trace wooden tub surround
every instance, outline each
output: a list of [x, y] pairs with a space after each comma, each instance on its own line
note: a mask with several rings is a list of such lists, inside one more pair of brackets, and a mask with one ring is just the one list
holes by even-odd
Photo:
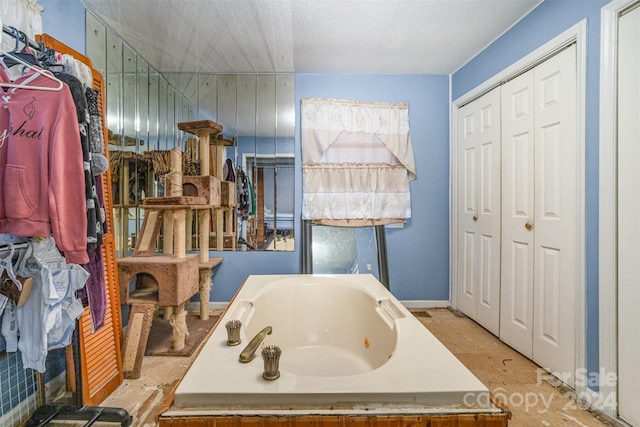
[[270, 416], [243, 416], [237, 415], [227, 416], [223, 415], [217, 416], [159, 417], [159, 427], [313, 427], [502, 427], [507, 426], [507, 414], [474, 414], [464, 415], [458, 414], [454, 415], [373, 415], [368, 416], [344, 415], [286, 416], [288, 415]]

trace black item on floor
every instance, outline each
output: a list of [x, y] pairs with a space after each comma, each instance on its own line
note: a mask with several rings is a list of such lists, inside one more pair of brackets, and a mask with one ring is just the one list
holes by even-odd
[[121, 408], [97, 407], [88, 406], [78, 409], [70, 405], [44, 405], [39, 408], [36, 411], [28, 421], [26, 427], [38, 427], [46, 425], [50, 422], [63, 420], [68, 421], [87, 421], [83, 426], [87, 427], [92, 425], [96, 422], [118, 423], [121, 427], [129, 427], [132, 423], [133, 417], [129, 415], [127, 411]]
[[122, 427], [128, 427], [132, 425], [133, 418], [125, 409], [120, 408], [89, 406], [83, 406], [82, 397], [82, 384], [80, 362], [80, 348], [79, 321], [76, 319], [76, 326], [73, 332], [72, 345], [76, 383], [75, 400], [75, 405], [59, 404], [45, 404], [39, 407], [26, 423], [26, 427], [39, 427], [47, 425], [51, 422], [64, 421], [87, 421], [82, 427], [88, 427], [99, 421], [101, 422], [118, 423]]

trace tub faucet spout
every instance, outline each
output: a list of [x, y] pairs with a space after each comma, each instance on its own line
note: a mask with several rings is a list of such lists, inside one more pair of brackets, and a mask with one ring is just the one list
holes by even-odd
[[256, 351], [266, 336], [272, 333], [272, 326], [267, 326], [258, 333], [241, 352], [239, 357], [239, 361], [243, 363], [247, 363], [251, 361], [255, 356]]

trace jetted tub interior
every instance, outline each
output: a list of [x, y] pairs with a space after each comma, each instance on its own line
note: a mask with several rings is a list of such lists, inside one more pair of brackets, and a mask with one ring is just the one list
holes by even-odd
[[[372, 275], [278, 275], [274, 276], [250, 276], [242, 286], [176, 390], [171, 412], [183, 414], [193, 411], [199, 414], [209, 411], [276, 410], [280, 409], [325, 410], [380, 410], [425, 412], [425, 408], [445, 408], [450, 412], [471, 413], [500, 411], [490, 402], [488, 389], [465, 367]], [[272, 382], [262, 378], [264, 366], [260, 351], [266, 345], [276, 345], [281, 348], [280, 377]], [[239, 363], [238, 356], [253, 337], [266, 326], [272, 326], [272, 334], [266, 336], [254, 359], [248, 363]], [[241, 345], [227, 346], [226, 322], [232, 319], [241, 320]]]

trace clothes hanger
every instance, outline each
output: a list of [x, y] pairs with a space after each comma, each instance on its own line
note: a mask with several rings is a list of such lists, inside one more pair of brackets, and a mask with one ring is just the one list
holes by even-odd
[[[38, 60], [36, 56], [30, 51], [29, 46], [29, 42], [28, 38], [24, 32], [18, 30], [14, 27], [10, 25], [11, 32], [12, 30], [12, 35], [15, 39], [15, 44], [14, 48], [10, 53], [12, 57], [3, 58], [4, 62], [8, 68], [20, 64], [13, 57], [18, 57], [23, 60], [33, 65], [40, 65]], [[18, 50], [20, 42], [24, 43], [23, 49]]]
[[[7, 82], [0, 82], [0, 87], [29, 89], [47, 91], [60, 91], [64, 86], [62, 81], [46, 70], [30, 64], [17, 57], [13, 57], [11, 54], [0, 49], [0, 54], [12, 56], [11, 57], [35, 72], [31, 77], [18, 84]], [[35, 79], [39, 75], [41, 75], [56, 82], [57, 86], [54, 87], [29, 85], [29, 83]]]
[[[14, 88], [14, 92], [17, 88], [49, 91], [60, 91], [64, 86], [62, 81], [57, 78], [51, 73], [35, 65], [31, 64], [18, 56], [15, 55], [15, 52], [6, 52], [0, 49], [0, 55], [10, 58], [36, 72], [32, 76], [17, 84], [10, 82], [0, 82], [0, 87]], [[29, 83], [35, 79], [39, 74], [57, 83], [56, 87], [41, 86], [29, 85]], [[19, 34], [16, 38], [16, 45], [17, 47], [21, 36]], [[4, 62], [4, 57], [1, 62], [6, 70], [7, 66]], [[1, 43], [1, 36], [0, 41]]]
[[38, 49], [40, 53], [37, 57], [37, 59], [42, 68], [48, 69], [53, 66], [59, 66], [56, 63], [57, 52], [51, 48], [45, 46], [44, 42], [38, 41]]

